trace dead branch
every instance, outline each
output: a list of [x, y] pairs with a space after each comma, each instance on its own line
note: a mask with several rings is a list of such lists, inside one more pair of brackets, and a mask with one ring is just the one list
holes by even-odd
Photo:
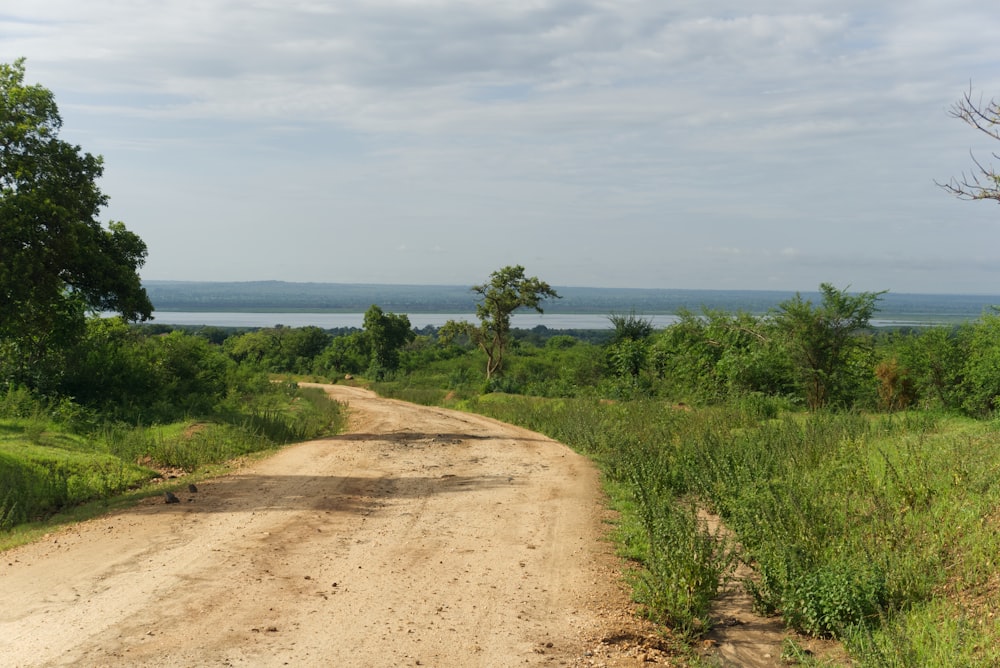
[[[953, 178], [946, 183], [934, 182], [941, 188], [960, 199], [972, 201], [979, 200], [993, 200], [1000, 203], [1000, 175], [992, 165], [985, 165], [969, 152], [976, 169], [970, 173], [963, 173], [960, 178]], [[974, 98], [971, 86], [960, 101], [953, 105], [949, 112], [952, 117], [959, 119], [974, 128], [992, 138], [1000, 141], [1000, 104], [994, 99], [985, 102], [981, 96], [977, 102]], [[1000, 160], [1000, 155], [993, 153], [993, 157]]]

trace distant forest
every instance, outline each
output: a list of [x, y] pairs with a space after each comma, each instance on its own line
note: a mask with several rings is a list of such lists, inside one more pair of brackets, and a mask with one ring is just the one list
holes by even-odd
[[[230, 282], [145, 281], [144, 285], [156, 311], [295, 312], [361, 313], [376, 303], [385, 311], [401, 313], [472, 313], [475, 309], [475, 296], [468, 286], [301, 283], [274, 281]], [[602, 314], [635, 312], [643, 315], [674, 314], [683, 310], [698, 312], [704, 309], [763, 314], [796, 293], [787, 291], [752, 291], [556, 287], [562, 298], [545, 302], [544, 307], [547, 313]], [[903, 294], [888, 292], [879, 303], [879, 317], [917, 320], [958, 321], [978, 318], [983, 312], [1000, 303], [1000, 296]], [[819, 292], [801, 291], [803, 298], [819, 301]]]

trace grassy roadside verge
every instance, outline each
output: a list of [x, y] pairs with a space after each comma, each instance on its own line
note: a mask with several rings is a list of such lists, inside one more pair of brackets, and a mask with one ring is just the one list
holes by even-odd
[[[784, 413], [765, 400], [750, 399], [737, 405], [692, 411], [678, 410], [655, 400], [609, 403], [586, 399], [546, 399], [494, 394], [459, 401], [456, 406], [542, 432], [593, 458], [603, 470], [610, 495], [621, 516], [617, 539], [620, 551], [637, 566], [633, 578], [635, 596], [651, 618], [671, 629], [674, 636], [692, 641], [711, 625], [707, 610], [734, 558], [752, 565], [760, 579], [747, 585], [762, 613], [781, 616], [789, 627], [810, 635], [840, 639], [860, 666], [992, 666], [1000, 663], [1000, 580], [995, 563], [1000, 553], [1000, 432], [997, 423], [919, 412], [885, 415]], [[734, 532], [741, 548], [719, 541], [696, 518], [698, 504], [717, 512]], [[810, 661], [806, 652], [793, 652], [804, 664]]]
[[341, 431], [346, 415], [343, 404], [330, 400], [322, 390], [314, 388], [293, 388], [290, 384], [279, 401], [269, 401], [268, 406], [226, 411], [206, 418], [144, 428], [111, 423], [78, 434], [39, 405], [26, 417], [0, 418], [0, 550], [26, 542], [58, 525], [79, 521], [175, 488], [181, 484], [226, 472], [228, 461], [265, 454], [283, 445]]

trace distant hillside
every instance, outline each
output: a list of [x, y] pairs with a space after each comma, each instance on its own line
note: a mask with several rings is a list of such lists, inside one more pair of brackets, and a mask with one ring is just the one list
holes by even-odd
[[[300, 312], [361, 313], [374, 303], [388, 311], [400, 313], [472, 313], [475, 309], [475, 296], [468, 286], [395, 285], [318, 283], [296, 283], [276, 281], [232, 282], [145, 281], [144, 285], [157, 311]], [[563, 299], [546, 301], [544, 307], [547, 313], [607, 314], [634, 311], [639, 314], [674, 314], [681, 310], [701, 311], [703, 307], [731, 312], [742, 311], [760, 314], [793, 296], [793, 292], [554, 287]], [[1000, 303], [1000, 296], [964, 295], [928, 295], [887, 293], [880, 303], [879, 317], [943, 320], [975, 319], [992, 305]], [[803, 297], [818, 301], [819, 294], [803, 292]]]

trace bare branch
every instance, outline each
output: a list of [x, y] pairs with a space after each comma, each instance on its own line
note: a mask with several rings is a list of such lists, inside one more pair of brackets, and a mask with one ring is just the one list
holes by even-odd
[[[953, 178], [947, 183], [934, 182], [941, 188], [960, 199], [969, 201], [984, 200], [992, 200], [1000, 203], [1000, 175], [992, 165], [985, 165], [969, 152], [976, 169], [969, 174], [963, 173], [961, 178]], [[949, 112], [952, 117], [957, 118], [974, 128], [992, 138], [1000, 141], [1000, 104], [994, 98], [985, 103], [982, 97], [974, 101], [971, 85], [960, 101], [953, 105]], [[1000, 160], [1000, 155], [994, 153], [993, 157]]]
[[951, 107], [950, 114], [994, 139], [1000, 140], [1000, 103], [992, 99], [986, 104], [981, 97], [978, 101], [973, 101], [971, 86], [969, 91], [964, 94], [962, 100]]

